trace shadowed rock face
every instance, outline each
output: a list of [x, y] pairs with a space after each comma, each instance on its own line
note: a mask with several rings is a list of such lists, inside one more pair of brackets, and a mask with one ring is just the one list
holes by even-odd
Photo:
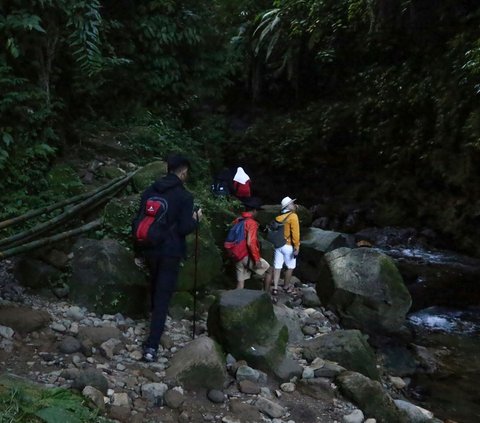
[[99, 240], [83, 239], [76, 243], [73, 251], [74, 255], [72, 262], [72, 274], [70, 282], [70, 294], [73, 301], [78, 304], [101, 313], [113, 314], [120, 312], [130, 316], [138, 316], [144, 314], [147, 309], [147, 285], [145, 276], [134, 263], [132, 254], [118, 242], [113, 240]]
[[306, 359], [311, 361], [318, 357], [336, 362], [348, 369], [359, 372], [368, 377], [374, 379], [379, 379], [379, 373], [376, 367], [376, 362], [375, 355], [365, 338], [367, 337], [357, 330], [339, 330], [305, 342], [304, 347], [303, 354]]
[[325, 254], [320, 279], [317, 283], [317, 291], [323, 303], [333, 306], [339, 314], [344, 325], [348, 327], [357, 328], [368, 333], [384, 332], [389, 333], [398, 331], [404, 323], [406, 315], [411, 306], [411, 298], [401, 276], [392, 259], [375, 250], [367, 248], [350, 249], [346, 248], [340, 248]]
[[243, 289], [222, 292], [209, 310], [208, 325], [209, 334], [215, 338], [223, 347], [226, 352], [230, 353], [237, 359], [244, 359], [250, 364], [267, 371], [271, 371], [281, 378], [288, 377], [300, 370], [289, 366], [285, 356], [286, 345], [288, 340], [288, 329], [279, 322], [274, 313], [272, 304], [267, 294], [261, 291]]

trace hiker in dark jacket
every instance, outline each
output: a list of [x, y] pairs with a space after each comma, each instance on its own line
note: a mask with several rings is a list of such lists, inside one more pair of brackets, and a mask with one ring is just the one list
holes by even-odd
[[194, 231], [202, 217], [202, 210], [193, 211], [193, 195], [187, 191], [183, 185], [187, 178], [190, 167], [189, 161], [181, 156], [175, 155], [167, 158], [168, 174], [154, 183], [143, 193], [141, 201], [143, 208], [148, 198], [155, 196], [160, 196], [167, 200], [168, 208], [166, 217], [169, 230], [165, 240], [158, 246], [146, 248], [143, 253], [149, 268], [151, 277], [152, 309], [150, 332], [148, 337], [144, 344], [143, 359], [148, 362], [156, 361], [159, 342], [164, 329], [169, 303], [177, 282], [181, 259], [186, 257], [186, 235]]

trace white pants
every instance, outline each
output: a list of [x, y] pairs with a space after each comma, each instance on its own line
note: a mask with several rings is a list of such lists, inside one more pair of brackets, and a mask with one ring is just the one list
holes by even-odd
[[285, 245], [279, 248], [275, 249], [274, 256], [274, 269], [282, 269], [284, 263], [288, 269], [295, 269], [296, 265], [296, 259], [293, 254], [294, 249], [292, 245], [285, 244]]

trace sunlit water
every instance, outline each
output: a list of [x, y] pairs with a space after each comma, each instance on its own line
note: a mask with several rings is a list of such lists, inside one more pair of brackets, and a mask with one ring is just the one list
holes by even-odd
[[440, 359], [442, 365], [438, 373], [432, 375], [418, 374], [413, 377], [412, 391], [420, 405], [435, 412], [436, 416], [443, 419], [449, 418], [461, 423], [480, 423], [480, 391], [478, 387], [480, 376], [480, 308], [471, 308], [464, 310], [458, 310], [439, 307], [431, 307], [412, 314], [408, 319], [416, 334], [415, 343], [432, 348], [446, 348], [448, 353]]

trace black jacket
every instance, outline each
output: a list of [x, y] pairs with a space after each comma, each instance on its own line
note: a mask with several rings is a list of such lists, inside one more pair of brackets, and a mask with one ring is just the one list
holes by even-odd
[[145, 249], [143, 253], [150, 256], [155, 256], [186, 257], [186, 245], [185, 236], [194, 231], [197, 225], [197, 221], [192, 217], [193, 213], [193, 195], [185, 189], [181, 180], [174, 173], [170, 173], [158, 180], [145, 190], [141, 199], [141, 207], [143, 209], [148, 198], [154, 196], [160, 196], [166, 199], [168, 204], [167, 221], [170, 230], [165, 242], [158, 246]]

